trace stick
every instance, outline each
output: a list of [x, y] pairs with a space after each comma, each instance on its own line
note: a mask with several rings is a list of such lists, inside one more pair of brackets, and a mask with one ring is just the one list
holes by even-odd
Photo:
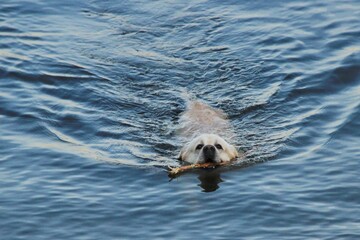
[[226, 161], [228, 162], [212, 163], [204, 163], [188, 165], [183, 166], [179, 167], [174, 167], [176, 168], [169, 167], [169, 174], [170, 176], [174, 176], [179, 174], [188, 170], [194, 169], [205, 168], [214, 168], [218, 166], [222, 166], [230, 164], [233, 161]]

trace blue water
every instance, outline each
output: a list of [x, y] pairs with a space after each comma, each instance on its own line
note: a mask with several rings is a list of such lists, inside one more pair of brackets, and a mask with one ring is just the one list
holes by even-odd
[[[0, 233], [2, 239], [360, 239], [360, 1], [218, 1], [214, 0], [192, 1], [119, 1], [1, 0], [0, 7]], [[168, 178], [166, 166], [178, 166], [177, 155], [182, 144], [175, 132], [179, 115], [185, 108], [182, 92], [188, 92], [205, 102], [226, 112], [237, 136], [236, 145], [247, 157], [232, 166], [210, 170], [191, 171], [174, 179]]]

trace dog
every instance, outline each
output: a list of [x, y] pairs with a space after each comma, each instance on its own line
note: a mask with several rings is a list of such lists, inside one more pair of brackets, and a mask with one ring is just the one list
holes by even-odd
[[191, 140], [184, 145], [179, 154], [179, 160], [193, 164], [202, 163], [219, 163], [233, 160], [239, 156], [239, 154], [236, 148], [218, 135], [229, 136], [233, 135], [226, 115], [222, 110], [213, 108], [206, 104], [197, 100], [193, 101], [188, 101], [187, 108], [181, 115], [179, 119], [180, 128], [179, 129], [180, 135], [185, 138]]

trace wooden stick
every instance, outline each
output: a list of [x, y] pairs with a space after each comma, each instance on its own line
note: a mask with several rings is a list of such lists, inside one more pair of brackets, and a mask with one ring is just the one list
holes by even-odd
[[228, 165], [234, 161], [226, 161], [228, 162], [212, 163], [204, 163], [187, 165], [173, 168], [171, 167], [169, 167], [169, 174], [170, 176], [174, 176], [191, 169], [208, 168], [214, 168], [220, 166]]

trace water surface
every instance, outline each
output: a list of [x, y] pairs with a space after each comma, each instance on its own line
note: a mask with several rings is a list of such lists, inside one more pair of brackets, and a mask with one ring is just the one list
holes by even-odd
[[[280, 1], [265, 3], [261, 1], [140, 1], [78, 1], [74, 2], [30, 0], [18, 1], [4, 0], [0, 5], [0, 230], [3, 239], [147, 239], [151, 238], [202, 239], [360, 239], [360, 174], [360, 18], [360, 3], [356, 1]], [[235, 144], [247, 156], [233, 166], [206, 171], [194, 171], [174, 179], [167, 177], [166, 166], [179, 166], [176, 156], [182, 144], [175, 132], [179, 115], [185, 108], [184, 91], [226, 112], [236, 135]]]

